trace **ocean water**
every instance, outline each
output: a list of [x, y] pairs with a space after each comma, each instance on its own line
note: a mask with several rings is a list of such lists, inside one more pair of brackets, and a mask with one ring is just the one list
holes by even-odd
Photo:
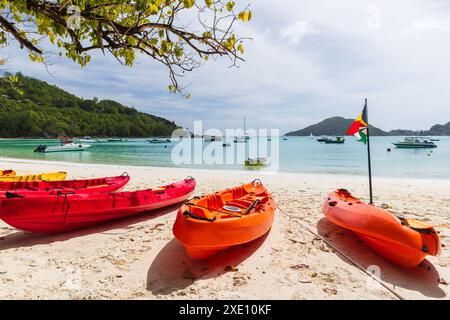
[[[367, 175], [367, 153], [365, 145], [357, 141], [352, 137], [346, 137], [346, 143], [341, 145], [323, 144], [309, 137], [278, 137], [269, 142], [264, 138], [263, 144], [267, 144], [268, 157], [274, 149], [278, 157], [278, 166], [258, 169], [244, 167], [243, 158], [237, 159], [237, 148], [244, 148], [245, 157], [249, 154], [251, 148], [261, 142], [254, 138], [248, 143], [231, 143], [230, 147], [222, 147], [222, 142], [204, 142], [200, 139], [193, 139], [199, 148], [195, 149], [193, 142], [190, 153], [193, 162], [194, 154], [197, 154], [197, 164], [191, 163], [180, 164], [174, 163], [172, 152], [173, 148], [179, 148], [178, 141], [166, 144], [152, 144], [143, 139], [130, 139], [126, 142], [97, 143], [87, 150], [81, 152], [33, 153], [34, 148], [39, 144], [58, 145], [58, 140], [16, 139], [0, 139], [0, 157], [63, 161], [86, 163], [116, 164], [146, 166], [165, 166], [188, 167], [208, 169], [241, 170], [271, 170], [275, 168], [278, 172], [297, 173], [332, 173], [348, 175]], [[396, 149], [391, 143], [397, 141], [401, 137], [371, 137], [372, 171], [374, 176], [408, 177], [438, 179], [450, 179], [450, 137], [439, 137], [440, 141], [435, 142], [439, 148], [431, 149]], [[236, 153], [231, 164], [207, 163], [201, 160], [199, 154], [216, 154], [210, 150], [224, 151], [223, 160], [229, 152]], [[391, 148], [391, 152], [387, 152], [387, 148]]]

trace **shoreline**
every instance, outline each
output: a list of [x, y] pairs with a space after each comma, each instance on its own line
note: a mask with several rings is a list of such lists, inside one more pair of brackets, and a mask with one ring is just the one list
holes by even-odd
[[[185, 254], [183, 247], [173, 238], [172, 229], [178, 206], [106, 223], [95, 227], [63, 234], [47, 235], [26, 233], [9, 226], [0, 220], [0, 298], [9, 299], [259, 299], [395, 299], [391, 292], [371, 281], [369, 276], [350, 263], [324, 242], [305, 230], [304, 225], [333, 243], [334, 247], [364, 267], [378, 266], [380, 271], [379, 280], [407, 299], [449, 299], [450, 286], [438, 283], [438, 279], [450, 280], [450, 235], [449, 229], [440, 229], [444, 246], [441, 257], [428, 257], [419, 267], [409, 270], [401, 269], [385, 261], [357, 239], [355, 235], [332, 224], [324, 218], [321, 208], [326, 195], [339, 187], [345, 187], [364, 200], [368, 197], [366, 178], [331, 175], [294, 174], [290, 175], [265, 175], [261, 179], [272, 193], [278, 208], [272, 230], [266, 235], [248, 244], [232, 248], [206, 261], [193, 261]], [[197, 179], [197, 187], [193, 196], [209, 193], [250, 181], [262, 175], [253, 171], [229, 171], [158, 167], [137, 167], [0, 158], [0, 166], [11, 165], [19, 172], [44, 172], [68, 170], [68, 179], [120, 175], [124, 169], [131, 175], [131, 180], [125, 191], [150, 188], [191, 175]], [[386, 203], [392, 212], [438, 224], [448, 223], [448, 213], [444, 210], [450, 202], [450, 181], [384, 178], [374, 181], [375, 203], [379, 205]], [[236, 271], [229, 271], [229, 266], [236, 266]]]
[[[289, 172], [281, 172], [253, 170], [219, 169], [197, 168], [174, 166], [144, 166], [140, 165], [118, 164], [94, 163], [85, 163], [66, 161], [40, 160], [36, 159], [0, 157], [0, 162], [11, 163], [38, 164], [79, 167], [116, 167], [143, 169], [142, 170], [150, 168], [167, 170], [168, 169], [187, 171], [194, 171], [218, 173], [229, 173], [247, 175], [275, 176], [288, 177], [294, 176], [319, 177], [326, 178], [335, 177], [346, 178], [350, 177], [367, 179], [367, 175], [335, 173], [334, 174], [328, 173]], [[397, 180], [412, 181], [444, 182], [450, 182], [450, 179], [440, 178], [405, 177], [389, 176], [378, 176], [374, 175], [371, 177], [375, 180], [389, 180], [393, 179]]]

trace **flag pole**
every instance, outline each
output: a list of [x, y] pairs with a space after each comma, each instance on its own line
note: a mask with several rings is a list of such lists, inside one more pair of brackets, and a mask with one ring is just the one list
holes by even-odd
[[370, 143], [370, 139], [369, 120], [368, 109], [367, 98], [365, 98], [366, 115], [367, 121], [367, 141], [368, 161], [368, 166], [369, 182], [369, 186], [370, 200], [369, 204], [372, 205], [373, 205], [373, 201], [372, 182], [371, 163]]

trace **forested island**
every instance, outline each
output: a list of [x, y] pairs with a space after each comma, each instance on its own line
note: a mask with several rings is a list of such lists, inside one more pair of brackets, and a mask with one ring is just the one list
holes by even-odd
[[[323, 135], [339, 136], [346, 135], [349, 127], [354, 121], [354, 119], [348, 119], [336, 116], [334, 117], [328, 118], [318, 123], [299, 130], [286, 133], [285, 136], [308, 136], [312, 134], [316, 136]], [[415, 135], [424, 136], [450, 136], [450, 122], [442, 125], [438, 124], [434, 125], [428, 130], [418, 130], [420, 131], [398, 129], [389, 131], [384, 131], [374, 126], [370, 125], [370, 134], [373, 136], [417, 136]]]
[[176, 123], [163, 118], [141, 112], [111, 100], [83, 99], [46, 82], [17, 73], [17, 82], [12, 85], [0, 85], [0, 137], [7, 138], [25, 137], [36, 138], [51, 138], [61, 136], [78, 137], [82, 136], [105, 137], [136, 137], [169, 136], [177, 127]]

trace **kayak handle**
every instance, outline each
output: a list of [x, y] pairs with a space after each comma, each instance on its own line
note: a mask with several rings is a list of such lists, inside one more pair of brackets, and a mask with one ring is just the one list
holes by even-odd
[[121, 176], [125, 176], [129, 177], [129, 174], [127, 172], [123, 172], [121, 175]]
[[260, 185], [262, 185], [262, 181], [260, 179], [256, 179], [252, 181], [253, 188], [254, 186], [255, 188]]
[[215, 218], [211, 219], [205, 217], [201, 217], [197, 215], [196, 215], [190, 211], [187, 210], [183, 212], [183, 215], [186, 215], [190, 217], [195, 219], [200, 220], [212, 222], [216, 221], [215, 220]]

